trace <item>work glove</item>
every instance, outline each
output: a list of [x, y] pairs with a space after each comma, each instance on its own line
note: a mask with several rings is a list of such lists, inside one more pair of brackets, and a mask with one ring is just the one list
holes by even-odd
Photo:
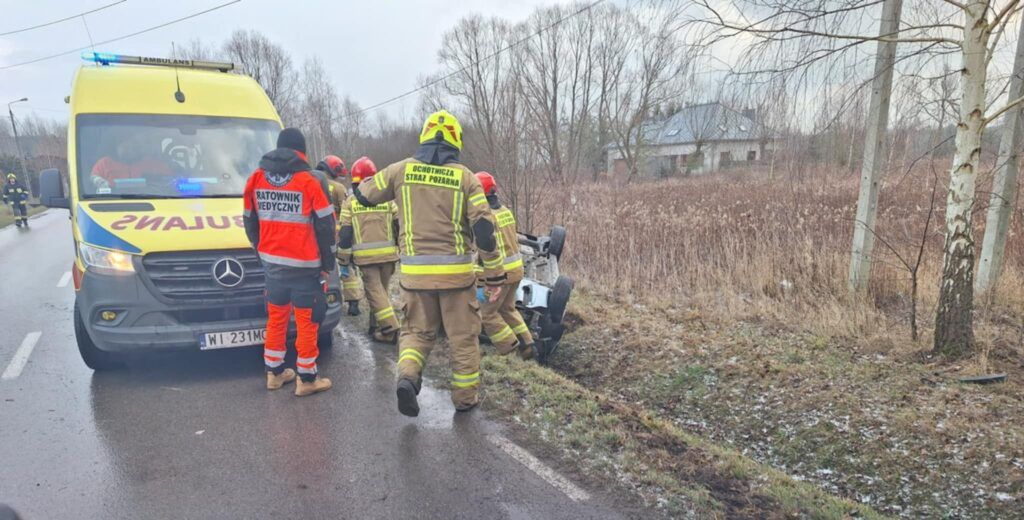
[[340, 266], [340, 271], [342, 278], [349, 277], [350, 273], [349, 266], [347, 265], [344, 265]]
[[478, 289], [478, 300], [482, 302], [492, 303], [496, 302], [501, 294], [502, 290], [502, 286], [486, 286]]

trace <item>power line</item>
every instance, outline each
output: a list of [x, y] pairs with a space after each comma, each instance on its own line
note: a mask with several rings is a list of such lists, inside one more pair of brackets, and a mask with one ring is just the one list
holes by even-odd
[[389, 99], [354, 112], [343, 114], [331, 119], [332, 122], [349, 118], [377, 109], [419, 92], [448, 79], [469, 69], [470, 67], [491, 59], [551, 29], [565, 21], [591, 9], [606, 0], [597, 0], [580, 9], [567, 15], [544, 27], [492, 53], [457, 70], [426, 83], [416, 88], [395, 96]]
[[118, 1], [98, 7], [94, 9], [59, 19], [29, 27], [19, 29], [6, 32], [0, 33], [0, 37], [16, 34], [33, 30], [57, 24], [77, 18], [85, 15], [94, 13], [114, 6], [123, 3], [128, 0], [118, 0]]
[[[201, 11], [173, 20], [154, 26], [129, 34], [107, 40], [96, 42], [95, 45], [103, 45], [123, 40], [162, 28], [206, 14], [240, 2], [243, 0], [233, 0], [202, 11]], [[0, 70], [5, 70], [21, 66], [35, 63], [63, 56], [80, 52], [85, 50], [89, 50], [93, 46], [85, 46], [51, 55], [9, 65], [0, 66]]]

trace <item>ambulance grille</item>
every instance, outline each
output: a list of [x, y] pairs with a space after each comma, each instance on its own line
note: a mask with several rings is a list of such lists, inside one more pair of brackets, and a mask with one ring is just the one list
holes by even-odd
[[[155, 253], [147, 254], [142, 260], [145, 275], [153, 287], [164, 297], [178, 301], [236, 301], [240, 299], [261, 298], [265, 287], [264, 270], [253, 250], [216, 250], [214, 251], [198, 251]], [[234, 259], [241, 263], [245, 271], [242, 281], [238, 286], [231, 288], [222, 287], [213, 277], [213, 267], [216, 262], [225, 257]]]

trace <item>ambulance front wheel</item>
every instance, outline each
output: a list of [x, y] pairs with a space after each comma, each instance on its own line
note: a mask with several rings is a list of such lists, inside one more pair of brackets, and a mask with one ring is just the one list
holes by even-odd
[[74, 328], [76, 340], [80, 354], [84, 362], [87, 366], [95, 371], [104, 371], [117, 369], [123, 366], [114, 354], [100, 350], [91, 339], [86, 328], [76, 299], [74, 310]]

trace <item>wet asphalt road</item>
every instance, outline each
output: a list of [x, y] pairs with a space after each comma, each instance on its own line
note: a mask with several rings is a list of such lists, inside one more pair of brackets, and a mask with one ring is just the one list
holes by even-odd
[[16, 378], [0, 380], [0, 503], [10, 504], [27, 519], [74, 518], [553, 518], [617, 518], [621, 516], [592, 489], [589, 498], [575, 501], [494, 444], [502, 429], [478, 412], [455, 414], [446, 392], [424, 388], [419, 419], [399, 416], [394, 405], [393, 348], [370, 344], [357, 332], [343, 327], [336, 331], [335, 347], [321, 356], [321, 372], [334, 380], [335, 387], [327, 393], [300, 399], [290, 391], [266, 392], [259, 348], [159, 356], [131, 364], [127, 370], [95, 374], [80, 361], [72, 326], [73, 286], [57, 287], [73, 262], [67, 211], [52, 210], [33, 219], [31, 232], [9, 227], [0, 231], [0, 317], [0, 371], [7, 367], [27, 334], [42, 333], [23, 370]]

